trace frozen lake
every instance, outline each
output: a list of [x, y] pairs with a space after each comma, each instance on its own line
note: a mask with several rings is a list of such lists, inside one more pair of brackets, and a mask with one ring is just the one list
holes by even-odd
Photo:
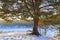
[[23, 31], [32, 30], [32, 26], [30, 25], [22, 25], [24, 24], [21, 25], [17, 24], [19, 25], [15, 24], [13, 25], [0, 25], [0, 31], [6, 32], [11, 31], [15, 31], [13, 32], [19, 31]]

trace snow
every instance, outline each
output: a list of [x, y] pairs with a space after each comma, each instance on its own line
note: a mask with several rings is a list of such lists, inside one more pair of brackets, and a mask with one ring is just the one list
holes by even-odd
[[27, 20], [33, 20], [33, 18], [32, 17], [28, 17]]
[[43, 36], [38, 36], [25, 34], [26, 33], [28, 32], [11, 32], [13, 33], [9, 33], [1, 34], [0, 36], [0, 40], [54, 40], [54, 39], [49, 37]]
[[38, 7], [43, 7], [48, 5], [50, 4], [42, 4]]
[[18, 1], [18, 3], [22, 3], [22, 1]]
[[[44, 31], [45, 33], [45, 29], [43, 27], [40, 27], [38, 30], [40, 34], [41, 32], [41, 36], [31, 35], [27, 35], [32, 32], [27, 31], [30, 30], [32, 31], [32, 26], [23, 25], [19, 27], [18, 25], [9, 26], [3, 25], [5, 26], [0, 26], [0, 40], [56, 40], [53, 38], [55, 34], [56, 35], [58, 32], [55, 28], [54, 30], [54, 26], [51, 25], [47, 28], [46, 29], [47, 30], [45, 35]], [[2, 32], [2, 33], [1, 34], [1, 32]]]
[[52, 6], [48, 6], [48, 8], [55, 8]]
[[21, 18], [21, 16], [17, 16], [20, 18]]
[[[55, 26], [50, 25], [49, 27], [46, 27], [46, 31], [45, 31], [45, 28], [42, 27], [42, 28], [38, 28], [40, 34], [41, 33], [43, 36], [53, 37], [58, 34], [58, 30], [57, 30], [54, 28]], [[46, 32], [46, 33], [45, 33]]]

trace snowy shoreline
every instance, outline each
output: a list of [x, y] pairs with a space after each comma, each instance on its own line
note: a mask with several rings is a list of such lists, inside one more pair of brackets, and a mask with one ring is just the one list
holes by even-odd
[[53, 38], [45, 36], [39, 36], [39, 37], [35, 35], [30, 35], [26, 34], [29, 32], [11, 32], [9, 33], [4, 33], [0, 34], [0, 40], [55, 40]]

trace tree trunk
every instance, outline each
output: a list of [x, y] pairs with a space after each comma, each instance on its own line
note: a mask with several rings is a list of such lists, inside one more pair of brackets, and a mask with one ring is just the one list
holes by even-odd
[[34, 18], [34, 22], [32, 34], [36, 35], [40, 35], [38, 31], [38, 26], [39, 18]]

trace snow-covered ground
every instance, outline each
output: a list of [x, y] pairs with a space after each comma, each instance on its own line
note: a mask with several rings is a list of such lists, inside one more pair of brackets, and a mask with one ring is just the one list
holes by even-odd
[[[50, 25], [49, 27], [46, 27], [46, 31], [42, 26], [42, 28], [38, 28], [38, 31], [44, 36], [45, 35], [46, 36], [53, 37], [58, 34], [59, 31], [54, 28], [55, 26]], [[46, 33], [45, 34], [45, 32], [46, 32]]]
[[53, 38], [54, 36], [55, 35], [59, 32], [55, 29], [54, 28], [53, 26], [47, 27], [46, 29], [46, 33], [45, 35], [45, 31], [43, 27], [39, 27], [38, 29], [39, 33], [41, 33], [42, 36], [38, 36], [40, 37], [33, 35], [28, 35], [29, 31], [27, 30], [32, 30], [32, 26], [24, 25], [23, 25], [19, 27], [18, 25], [11, 26], [7, 25], [9, 26], [4, 25], [6, 26], [0, 26], [0, 31], [3, 33], [0, 33], [0, 40], [55, 40], [55, 38]]
[[11, 32], [9, 33], [4, 33], [0, 34], [0, 40], [56, 40], [52, 38], [51, 37], [43, 36], [38, 36], [32, 35], [28, 35], [27, 32]]

